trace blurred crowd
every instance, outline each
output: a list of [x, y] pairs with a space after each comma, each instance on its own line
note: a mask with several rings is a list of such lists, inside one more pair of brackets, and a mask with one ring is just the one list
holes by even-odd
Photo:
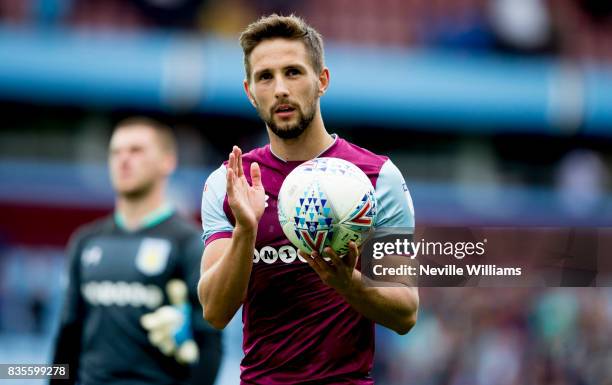
[[303, 16], [330, 41], [411, 47], [438, 47], [471, 50], [497, 50], [515, 53], [538, 54], [553, 54], [580, 61], [595, 62], [612, 60], [612, 3], [606, 0], [322, 0], [300, 1], [262, 0], [255, 1], [237, 0], [0, 0], [0, 19], [7, 23], [33, 27], [66, 26], [87, 29], [137, 30], [151, 28], [165, 28], [234, 36], [249, 22], [261, 15], [273, 12], [286, 14], [295, 13]]
[[564, 385], [612, 385], [612, 290], [608, 288], [551, 288], [547, 289], [489, 288], [424, 288], [420, 290], [421, 304], [418, 325], [406, 338], [398, 339], [382, 328], [378, 332], [375, 377], [380, 385], [414, 384], [431, 385], [531, 385], [541, 384]]

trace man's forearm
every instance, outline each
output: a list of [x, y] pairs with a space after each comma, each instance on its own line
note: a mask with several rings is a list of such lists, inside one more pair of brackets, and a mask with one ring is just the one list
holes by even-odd
[[247, 289], [252, 268], [252, 261], [257, 229], [247, 229], [237, 226], [234, 231], [229, 245], [218, 260], [202, 275], [198, 288], [206, 320], [216, 328], [223, 328], [231, 319], [241, 305]]
[[405, 286], [395, 287], [378, 287], [366, 285], [362, 280], [369, 278], [363, 277], [358, 270], [354, 270], [353, 274], [352, 283], [350, 287], [340, 293], [351, 306], [367, 318], [371, 320], [395, 331], [400, 334], [406, 334], [416, 323], [419, 301], [417, 288]]

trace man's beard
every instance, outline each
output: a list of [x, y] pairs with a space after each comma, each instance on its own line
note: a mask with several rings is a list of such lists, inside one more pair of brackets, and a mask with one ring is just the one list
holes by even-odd
[[262, 119], [275, 135], [282, 139], [293, 139], [298, 137], [309, 127], [315, 116], [317, 99], [315, 98], [312, 103], [306, 111], [302, 112], [301, 108], [292, 104], [295, 109], [295, 111], [298, 115], [298, 121], [294, 124], [282, 128], [274, 121], [274, 111], [278, 105], [284, 103], [277, 103], [272, 109], [269, 115], [265, 116], [259, 108], [257, 108], [258, 113]]

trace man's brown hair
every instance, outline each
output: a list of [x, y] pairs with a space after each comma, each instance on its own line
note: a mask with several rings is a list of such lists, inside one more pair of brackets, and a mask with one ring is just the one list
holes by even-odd
[[256, 46], [264, 40], [276, 38], [282, 38], [302, 41], [307, 49], [313, 68], [317, 74], [322, 71], [324, 63], [324, 54], [322, 37], [315, 29], [310, 26], [301, 18], [294, 15], [287, 16], [283, 16], [276, 14], [265, 16], [250, 24], [242, 33], [240, 37], [240, 41], [244, 54], [244, 63], [247, 79], [250, 83], [251, 78], [250, 55]]
[[125, 128], [137, 126], [143, 126], [151, 128], [155, 133], [163, 150], [175, 154], [177, 153], [177, 145], [176, 138], [172, 129], [172, 128], [154, 119], [142, 116], [137, 116], [135, 117], [130, 117], [122, 120], [117, 123], [114, 131]]

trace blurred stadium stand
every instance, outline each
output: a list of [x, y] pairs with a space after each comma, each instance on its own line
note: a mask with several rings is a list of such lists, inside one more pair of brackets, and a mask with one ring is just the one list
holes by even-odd
[[[2, 109], [0, 145], [0, 362], [46, 362], [60, 304], [64, 244], [74, 227], [110, 212], [113, 202], [105, 164], [106, 144], [114, 121], [133, 114], [147, 114], [176, 126], [181, 153], [181, 167], [172, 180], [171, 198], [181, 210], [197, 219], [201, 188], [208, 173], [222, 161], [233, 143], [249, 150], [266, 142], [264, 127], [242, 93], [243, 65], [237, 34], [250, 20], [273, 11], [301, 14], [324, 34], [332, 87], [321, 102], [327, 129], [371, 149], [391, 156], [403, 172], [415, 202], [417, 224], [488, 225], [610, 226], [612, 222], [612, 6], [605, 0], [315, 0], [309, 1], [247, 0], [0, 0], [0, 105]], [[421, 289], [422, 309], [417, 327], [404, 338], [379, 328], [375, 374], [379, 384], [612, 384], [612, 291], [605, 289], [541, 289]], [[240, 318], [235, 317], [226, 335], [227, 357], [219, 384], [235, 384], [240, 356]]]

